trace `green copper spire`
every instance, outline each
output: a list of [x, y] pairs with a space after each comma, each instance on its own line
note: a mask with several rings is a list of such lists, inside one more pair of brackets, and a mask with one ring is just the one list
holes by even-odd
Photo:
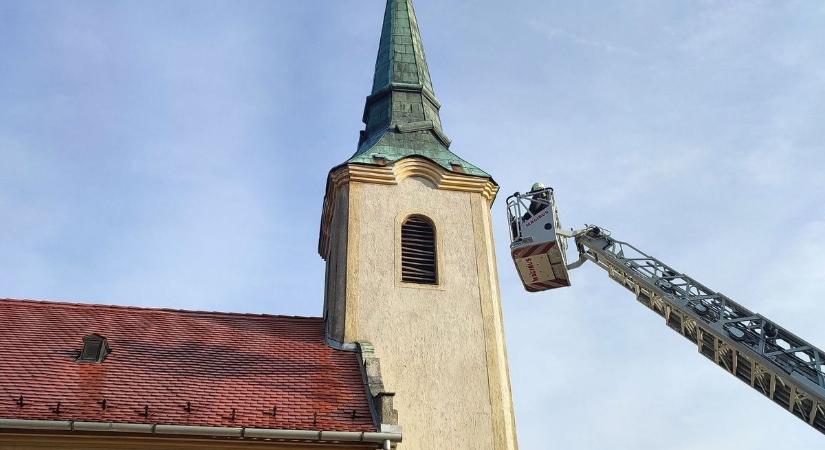
[[410, 156], [426, 157], [451, 171], [486, 177], [491, 177], [487, 173], [460, 158], [449, 150], [450, 140], [443, 131], [439, 114], [440, 104], [435, 95], [426, 60], [419, 28], [411, 0], [387, 0], [387, 4], [377, 59], [372, 92], [367, 98], [363, 120], [366, 126], [360, 137], [358, 151], [346, 162], [355, 163], [376, 164], [397, 161]]

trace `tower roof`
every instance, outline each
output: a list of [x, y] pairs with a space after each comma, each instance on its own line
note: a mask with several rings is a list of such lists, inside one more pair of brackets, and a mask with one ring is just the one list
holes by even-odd
[[382, 164], [413, 156], [425, 157], [454, 172], [486, 177], [490, 175], [449, 151], [450, 140], [443, 131], [439, 111], [441, 105], [435, 96], [412, 0], [387, 0], [386, 9], [376, 65], [372, 93], [367, 97], [363, 119], [366, 126], [360, 137], [358, 151], [346, 162], [369, 164]]

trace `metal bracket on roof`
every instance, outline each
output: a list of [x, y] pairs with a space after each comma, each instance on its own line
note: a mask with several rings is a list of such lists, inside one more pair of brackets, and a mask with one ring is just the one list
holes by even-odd
[[424, 121], [406, 123], [398, 123], [394, 125], [395, 130], [401, 133], [408, 133], [422, 131], [431, 131], [435, 134], [436, 138], [442, 142], [445, 146], [449, 148], [452, 140], [431, 120], [426, 120]]
[[435, 128], [433, 121], [429, 120], [414, 122], [406, 123], [399, 123], [395, 125], [396, 131], [403, 133], [407, 133], [421, 131], [430, 130]]

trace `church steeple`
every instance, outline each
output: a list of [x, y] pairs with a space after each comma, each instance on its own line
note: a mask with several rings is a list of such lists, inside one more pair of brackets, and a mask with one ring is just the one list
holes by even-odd
[[[403, 450], [469, 449], [518, 450], [493, 235], [491, 208], [499, 188], [488, 174], [452, 153], [439, 116], [440, 105], [435, 96], [411, 0], [387, 0], [372, 92], [366, 100], [364, 123], [358, 150], [348, 161], [333, 168], [328, 175], [321, 222], [318, 251], [326, 263], [324, 316], [328, 343], [337, 348], [371, 348], [380, 360], [381, 372], [387, 384], [381, 388], [385, 399], [393, 402], [387, 417], [396, 418], [404, 430]], [[375, 411], [384, 411], [384, 400], [376, 400]], [[398, 394], [391, 397], [383, 388]]]
[[426, 59], [418, 23], [411, 0], [387, 0], [382, 32], [376, 64], [372, 93], [367, 97], [363, 119], [366, 128], [361, 133], [357, 152], [347, 162], [351, 163], [374, 164], [392, 163], [410, 156], [420, 156], [430, 159], [449, 171], [490, 178], [489, 174], [454, 154], [449, 149], [451, 141], [443, 131], [439, 111], [441, 105], [435, 95]]

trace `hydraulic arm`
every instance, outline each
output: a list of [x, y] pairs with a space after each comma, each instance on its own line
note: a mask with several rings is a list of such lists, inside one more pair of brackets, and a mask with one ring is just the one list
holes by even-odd
[[638, 301], [664, 318], [667, 325], [695, 344], [701, 354], [819, 431], [825, 434], [825, 353], [763, 316], [755, 313], [627, 243], [615, 240], [603, 229], [591, 226], [574, 235], [581, 262], [589, 260], [606, 270], [611, 278], [635, 294]]

